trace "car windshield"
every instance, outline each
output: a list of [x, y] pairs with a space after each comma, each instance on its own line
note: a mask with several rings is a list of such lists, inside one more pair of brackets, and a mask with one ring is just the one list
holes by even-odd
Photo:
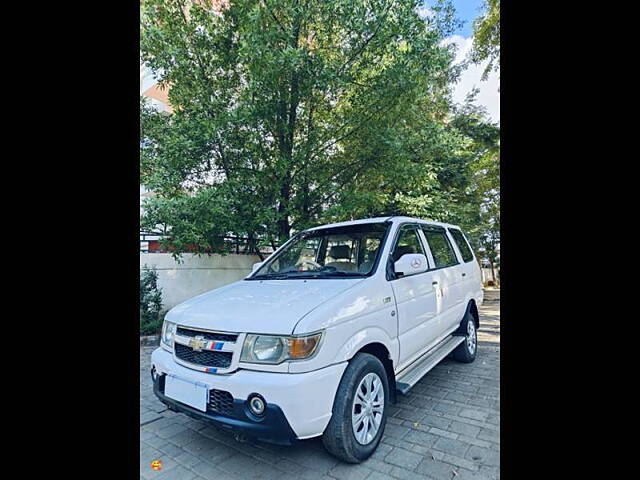
[[300, 233], [282, 250], [260, 267], [250, 279], [326, 278], [349, 277], [361, 277], [371, 274], [382, 246], [388, 225], [384, 223], [372, 223], [328, 228]]

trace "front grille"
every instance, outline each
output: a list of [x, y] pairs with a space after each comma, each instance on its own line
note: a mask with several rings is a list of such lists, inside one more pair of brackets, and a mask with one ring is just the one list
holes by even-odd
[[178, 327], [177, 330], [177, 334], [181, 336], [189, 337], [202, 336], [204, 339], [212, 341], [233, 342], [237, 340], [238, 334], [227, 334], [211, 332], [207, 332]]
[[232, 352], [214, 351], [202, 351], [198, 352], [187, 346], [176, 343], [174, 345], [176, 357], [181, 360], [194, 364], [211, 367], [222, 368], [227, 368], [230, 366], [232, 357]]
[[224, 415], [231, 416], [233, 412], [233, 397], [229, 392], [220, 390], [212, 389], [209, 394], [209, 399], [208, 410], [219, 414]]

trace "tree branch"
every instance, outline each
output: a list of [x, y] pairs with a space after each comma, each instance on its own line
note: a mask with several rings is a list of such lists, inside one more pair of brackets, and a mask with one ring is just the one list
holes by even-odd
[[395, 0], [390, 0], [383, 14], [374, 31], [365, 41], [361, 47], [356, 50], [338, 70], [338, 75], [342, 75], [343, 70], [357, 58], [361, 54], [362, 54], [373, 38], [377, 35], [387, 16], [389, 12], [391, 7], [395, 2]]

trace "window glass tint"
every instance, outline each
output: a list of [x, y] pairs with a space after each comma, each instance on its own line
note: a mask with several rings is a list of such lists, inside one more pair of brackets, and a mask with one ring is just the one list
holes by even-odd
[[471, 248], [462, 234], [461, 231], [454, 229], [449, 229], [449, 231], [452, 236], [462, 255], [464, 262], [470, 262], [473, 258], [473, 254]]
[[361, 276], [370, 274], [373, 268], [383, 242], [388, 226], [387, 224], [365, 224], [324, 229], [303, 233], [258, 270], [252, 279], [260, 279], [272, 276], [291, 278], [317, 278], [333, 276]]
[[348, 271], [353, 271], [357, 270], [357, 262], [356, 255], [358, 251], [358, 247], [359, 239], [346, 235], [327, 236], [327, 252], [324, 265], [328, 267], [334, 267], [339, 270]]
[[405, 254], [412, 253], [424, 254], [424, 251], [420, 242], [417, 231], [415, 227], [403, 227], [400, 234], [392, 256], [394, 263]]
[[299, 268], [301, 270], [312, 268], [312, 262], [316, 262], [317, 252], [321, 243], [321, 238], [308, 238], [296, 243], [281, 254], [269, 267], [269, 271], [276, 272]]
[[444, 230], [427, 228], [424, 228], [423, 230], [429, 246], [433, 255], [435, 264], [435, 268], [441, 268], [454, 265], [458, 263], [456, 256]]
[[367, 272], [371, 271], [376, 259], [381, 244], [382, 238], [381, 236], [367, 236], [369, 235], [363, 237], [362, 242], [362, 253], [358, 270], [360, 272]]

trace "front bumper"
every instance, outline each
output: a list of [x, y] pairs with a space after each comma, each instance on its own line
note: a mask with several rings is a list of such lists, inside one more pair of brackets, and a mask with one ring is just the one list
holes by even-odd
[[288, 445], [296, 442], [297, 438], [282, 411], [277, 405], [267, 404], [264, 416], [258, 419], [247, 412], [247, 402], [239, 399], [234, 399], [232, 412], [229, 416], [217, 414], [209, 411], [203, 412], [168, 397], [164, 395], [164, 385], [165, 375], [163, 374], [154, 379], [154, 393], [170, 410], [183, 413], [195, 419], [214, 424], [235, 434], [248, 436], [259, 440], [277, 444]]
[[[154, 381], [154, 391], [157, 397], [170, 408], [184, 413], [198, 419], [213, 423], [237, 433], [273, 443], [291, 443], [298, 439], [311, 438], [322, 434], [331, 418], [333, 403], [339, 382], [346, 367], [346, 362], [311, 372], [297, 374], [253, 371], [242, 369], [227, 375], [220, 375], [201, 372], [187, 368], [174, 362], [172, 354], [159, 347], [152, 353], [152, 364], [159, 375], [170, 374], [190, 380], [207, 384], [208, 388], [230, 392], [233, 398], [232, 414], [220, 415], [209, 411], [203, 412], [164, 396], [163, 381]], [[257, 393], [263, 396], [267, 404], [267, 411], [261, 420], [249, 414], [246, 405], [250, 393]]]

